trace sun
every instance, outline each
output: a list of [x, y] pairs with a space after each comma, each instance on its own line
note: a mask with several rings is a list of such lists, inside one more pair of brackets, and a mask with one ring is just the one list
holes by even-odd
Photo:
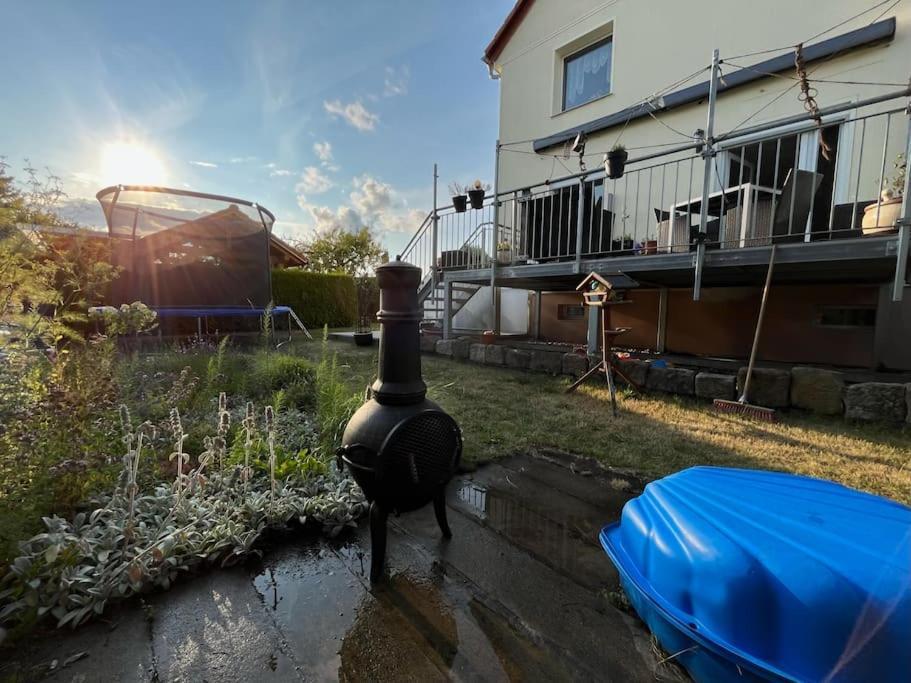
[[165, 183], [166, 177], [165, 167], [157, 153], [151, 148], [143, 143], [127, 140], [106, 143], [102, 149], [100, 171], [103, 181], [107, 184], [161, 185]]

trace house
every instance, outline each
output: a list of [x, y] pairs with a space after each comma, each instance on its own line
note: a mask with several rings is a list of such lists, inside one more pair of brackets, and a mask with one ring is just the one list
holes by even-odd
[[[593, 321], [573, 289], [587, 272], [625, 273], [641, 284], [613, 323], [631, 329], [622, 342], [633, 349], [739, 360], [748, 356], [764, 278], [774, 246], [776, 263], [760, 354], [761, 361], [911, 370], [911, 293], [907, 284], [909, 236], [906, 166], [909, 148], [909, 77], [911, 73], [911, 5], [834, 0], [820, 7], [787, 1], [699, 3], [580, 0], [519, 0], [487, 47], [482, 59], [501, 88], [495, 193], [469, 218], [438, 206], [403, 254], [425, 268], [424, 306], [446, 336], [459, 328], [462, 311], [474, 307], [476, 317], [498, 330], [505, 294], [518, 306], [527, 300], [530, 337], [596, 346]], [[603, 156], [619, 143], [629, 156], [622, 177], [607, 176]]]

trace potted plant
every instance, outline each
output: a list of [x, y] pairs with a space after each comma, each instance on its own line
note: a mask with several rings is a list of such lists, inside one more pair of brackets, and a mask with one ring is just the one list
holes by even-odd
[[502, 240], [497, 244], [497, 262], [502, 265], [508, 265], [512, 259], [511, 247], [508, 241]]
[[627, 251], [632, 251], [634, 247], [634, 242], [632, 238], [628, 233], [624, 233], [620, 239], [612, 239], [612, 249], [614, 252]]
[[903, 154], [899, 154], [893, 164], [894, 170], [893, 176], [884, 182], [884, 188], [878, 201], [865, 207], [862, 222], [863, 235], [875, 235], [893, 229], [900, 216], [907, 169], [907, 161]]
[[378, 293], [375, 279], [368, 277], [358, 277], [356, 283], [358, 317], [354, 336], [354, 341], [357, 346], [372, 346], [374, 341], [372, 329], [372, 321], [376, 311], [370, 310], [375, 306]]
[[628, 153], [625, 147], [618, 142], [605, 156], [605, 171], [608, 177], [612, 179], [618, 179], [622, 177], [624, 173], [625, 167], [628, 157]]
[[497, 337], [496, 333], [492, 330], [484, 330], [481, 337], [482, 344], [489, 345], [494, 344]]
[[473, 209], [479, 209], [483, 208], [483, 204], [486, 193], [490, 188], [490, 184], [482, 184], [480, 180], [476, 180], [468, 191], [468, 195]]
[[454, 210], [458, 213], [462, 213], [467, 211], [467, 201], [468, 197], [465, 193], [465, 188], [457, 182], [452, 182], [449, 186]]

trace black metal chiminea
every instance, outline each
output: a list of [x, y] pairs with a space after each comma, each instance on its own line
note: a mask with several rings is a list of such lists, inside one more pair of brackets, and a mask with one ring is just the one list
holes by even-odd
[[386, 543], [386, 523], [388, 514], [415, 510], [432, 501], [438, 523], [445, 538], [451, 537], [445, 513], [445, 487], [458, 466], [462, 447], [461, 432], [455, 421], [436, 404], [426, 398], [426, 386], [421, 377], [419, 325], [422, 318], [417, 293], [422, 271], [414, 266], [397, 260], [378, 267], [376, 271], [380, 293], [380, 309], [376, 317], [381, 324], [378, 377], [371, 390], [372, 397], [353, 416], [347, 426], [338, 452], [339, 466], [346, 465], [370, 502], [370, 522], [372, 549], [371, 566], [371, 582], [382, 578]]

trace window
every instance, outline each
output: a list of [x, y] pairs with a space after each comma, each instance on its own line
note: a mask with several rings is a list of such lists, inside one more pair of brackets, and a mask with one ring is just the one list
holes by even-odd
[[579, 320], [585, 318], [585, 309], [584, 305], [572, 304], [558, 304], [557, 315], [558, 320]]
[[819, 309], [816, 321], [818, 325], [828, 327], [874, 327], [876, 322], [876, 309], [872, 307], [857, 306], [859, 307], [823, 307]]
[[563, 110], [571, 109], [609, 94], [611, 89], [612, 53], [612, 36], [605, 39], [564, 58], [563, 87]]

